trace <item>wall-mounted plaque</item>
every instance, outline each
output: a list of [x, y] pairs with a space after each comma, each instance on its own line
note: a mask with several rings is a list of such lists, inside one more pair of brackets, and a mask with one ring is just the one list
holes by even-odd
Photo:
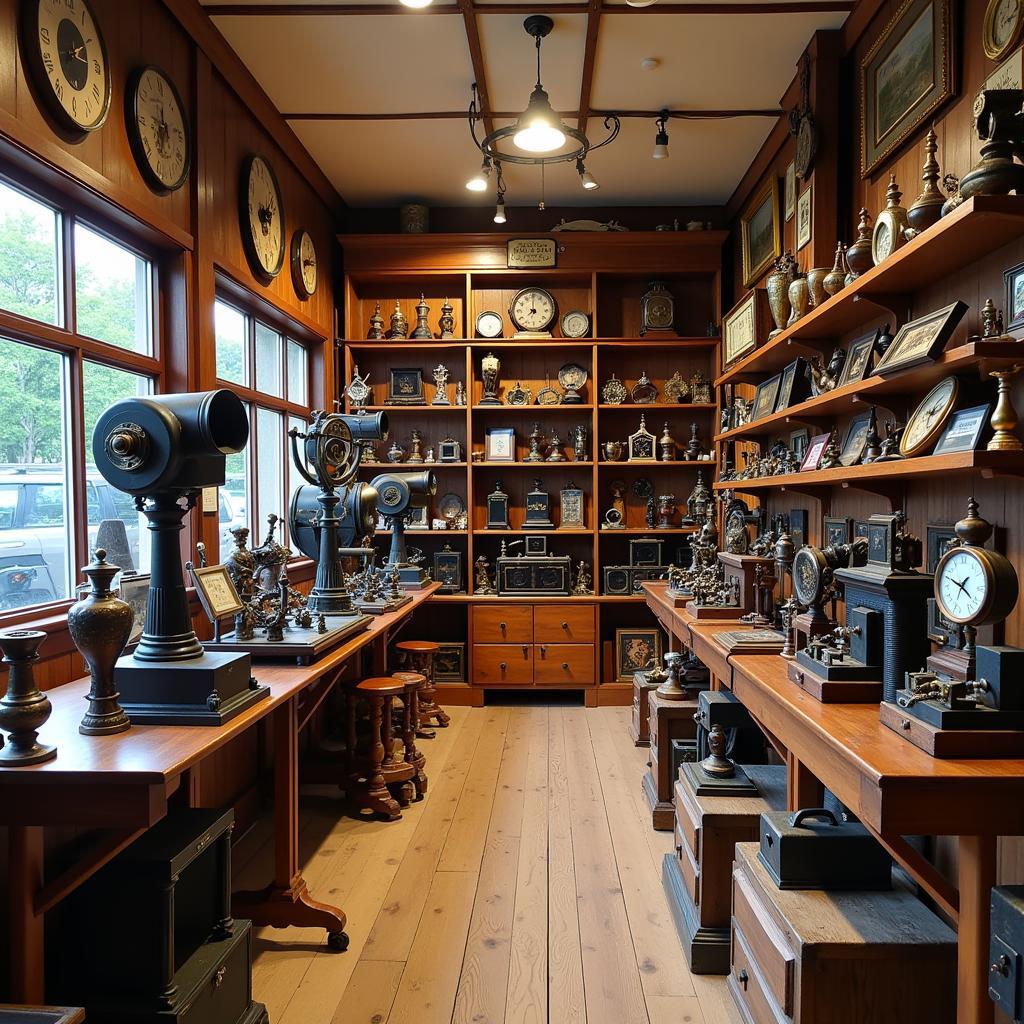
[[547, 238], [521, 238], [507, 240], [507, 267], [511, 269], [515, 268], [530, 269], [555, 267], [557, 250], [555, 240]]

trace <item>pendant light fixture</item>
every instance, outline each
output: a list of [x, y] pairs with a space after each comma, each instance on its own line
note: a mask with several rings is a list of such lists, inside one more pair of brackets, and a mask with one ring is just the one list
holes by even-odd
[[662, 110], [656, 121], [657, 129], [654, 149], [652, 155], [653, 159], [668, 159], [669, 156], [668, 147], [669, 140], [666, 125], [670, 113], [666, 110]]
[[541, 43], [554, 27], [554, 21], [546, 15], [532, 15], [524, 20], [524, 30], [535, 40], [536, 56], [536, 82], [526, 108], [514, 124], [497, 129], [482, 138], [478, 138], [477, 126], [486, 116], [479, 106], [477, 88], [474, 83], [469, 115], [471, 136], [484, 157], [481, 170], [465, 184], [469, 191], [486, 191], [491, 170], [496, 172], [499, 184], [497, 222], [504, 223], [504, 190], [500, 174], [502, 162], [541, 167], [561, 163], [574, 163], [584, 189], [591, 191], [599, 186], [584, 163], [589, 153], [612, 142], [620, 131], [620, 120], [613, 112], [602, 119], [607, 136], [597, 144], [592, 144], [584, 132], [564, 124], [552, 107], [541, 77]]

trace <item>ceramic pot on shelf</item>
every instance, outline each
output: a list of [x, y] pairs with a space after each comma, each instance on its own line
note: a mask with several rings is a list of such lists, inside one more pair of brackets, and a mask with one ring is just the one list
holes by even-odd
[[776, 336], [787, 326], [791, 311], [788, 289], [796, 269], [796, 264], [791, 254], [786, 252], [775, 261], [775, 268], [766, 278], [766, 288], [770, 309], [776, 328], [769, 334], [769, 338]]
[[803, 273], [798, 271], [789, 285], [788, 296], [791, 310], [787, 326], [792, 326], [807, 313], [810, 302], [810, 294], [807, 279]]
[[824, 302], [827, 297], [824, 282], [827, 275], [832, 271], [826, 267], [812, 268], [807, 274], [807, 282], [810, 308], [814, 308]]
[[846, 246], [840, 241], [836, 249], [834, 265], [824, 279], [823, 286], [826, 293], [830, 297], [838, 293], [844, 286], [849, 269], [846, 260]]
[[873, 266], [871, 246], [872, 234], [872, 219], [866, 208], [860, 208], [856, 240], [846, 249], [846, 262], [849, 269], [845, 281], [847, 285]]

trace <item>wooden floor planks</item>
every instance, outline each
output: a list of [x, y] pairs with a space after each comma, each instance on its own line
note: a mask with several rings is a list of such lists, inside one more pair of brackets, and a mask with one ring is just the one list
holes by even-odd
[[[425, 800], [405, 810], [401, 822], [381, 823], [348, 818], [334, 793], [322, 787], [304, 792], [301, 848], [313, 893], [343, 907], [349, 917], [350, 949], [343, 955], [325, 950], [322, 933], [307, 929], [259, 930], [255, 943], [254, 995], [267, 1004], [272, 1024], [721, 1024], [740, 1021], [721, 979], [690, 975], [660, 886], [661, 857], [671, 849], [671, 834], [654, 832], [639, 787], [648, 752], [634, 747], [627, 735], [627, 708], [533, 707], [451, 708], [452, 725], [423, 743], [430, 782]], [[272, 861], [272, 831], [263, 821], [237, 845], [236, 886], [264, 884]]]

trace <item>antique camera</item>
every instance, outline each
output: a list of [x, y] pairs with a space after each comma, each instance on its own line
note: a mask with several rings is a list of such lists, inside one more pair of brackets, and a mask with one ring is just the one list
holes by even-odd
[[405, 519], [413, 510], [426, 507], [430, 497], [436, 493], [437, 483], [434, 473], [429, 469], [416, 473], [381, 473], [370, 482], [377, 493], [377, 512], [385, 518], [392, 532], [392, 541], [386, 568], [398, 567], [400, 581], [405, 587], [420, 588], [427, 584], [429, 578], [422, 565], [409, 563], [405, 535]]
[[151, 543], [151, 582], [148, 596], [145, 630], [133, 654], [119, 658], [114, 677], [124, 707], [133, 722], [160, 724], [220, 725], [269, 694], [269, 688], [256, 685], [251, 676], [249, 654], [205, 651], [193, 630], [183, 576], [179, 540], [185, 516], [195, 507], [203, 488], [224, 485], [226, 456], [244, 450], [250, 432], [244, 405], [232, 391], [221, 389], [208, 392], [131, 398], [114, 403], [100, 417], [93, 432], [93, 457], [98, 470], [113, 487], [133, 496], [138, 510], [147, 517]]

